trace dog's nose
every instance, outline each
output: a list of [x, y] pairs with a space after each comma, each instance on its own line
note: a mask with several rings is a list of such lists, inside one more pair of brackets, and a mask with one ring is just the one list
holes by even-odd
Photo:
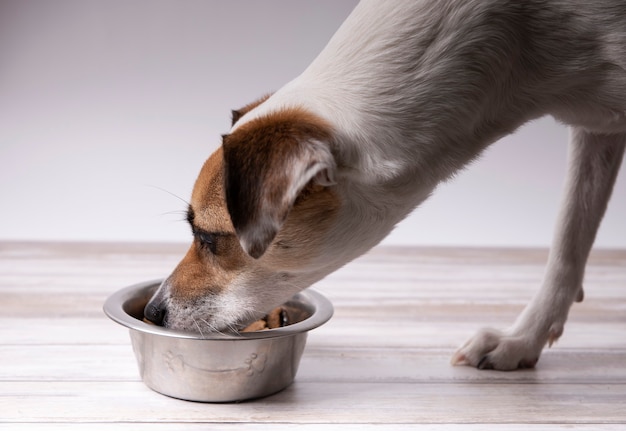
[[166, 310], [164, 306], [163, 301], [158, 300], [156, 301], [153, 299], [145, 306], [144, 311], [144, 318], [157, 325], [162, 326], [165, 320]]

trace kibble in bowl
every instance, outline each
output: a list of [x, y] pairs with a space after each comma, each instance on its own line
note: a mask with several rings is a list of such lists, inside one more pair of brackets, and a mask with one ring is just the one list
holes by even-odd
[[144, 322], [143, 309], [160, 284], [160, 280], [133, 285], [121, 290], [110, 296], [105, 303], [104, 311], [114, 321], [129, 328], [131, 341], [141, 376], [145, 384], [157, 392], [180, 399], [208, 402], [223, 402], [238, 401], [270, 395], [283, 389], [294, 381], [305, 345], [308, 332], [329, 320], [333, 312], [332, 304], [321, 294], [311, 289], [298, 293], [284, 304], [237, 334], [215, 334], [209, 336], [171, 330]]

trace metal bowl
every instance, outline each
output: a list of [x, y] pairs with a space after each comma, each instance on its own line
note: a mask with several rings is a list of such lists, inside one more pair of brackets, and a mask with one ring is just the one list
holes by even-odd
[[308, 289], [293, 296], [291, 300], [283, 305], [289, 316], [290, 324], [280, 328], [229, 335], [218, 334], [201, 337], [197, 334], [171, 330], [143, 322], [143, 309], [160, 284], [160, 280], [138, 284], [125, 288], [111, 295], [104, 304], [104, 312], [114, 321], [129, 328], [132, 345], [138, 363], [140, 375], [147, 386], [162, 394], [181, 399], [204, 402], [230, 402], [262, 397], [278, 392], [293, 383], [305, 345], [308, 331], [328, 322], [334, 311], [329, 300], [314, 290]]

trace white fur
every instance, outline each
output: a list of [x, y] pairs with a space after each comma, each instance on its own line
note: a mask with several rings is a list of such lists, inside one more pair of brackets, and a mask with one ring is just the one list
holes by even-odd
[[[332, 171], [336, 184], [332, 186], [343, 204], [321, 247], [291, 275], [287, 293], [304, 288], [376, 245], [396, 224], [432, 193], [435, 187], [471, 162], [489, 145], [531, 119], [550, 114], [573, 127], [567, 186], [544, 281], [538, 293], [511, 329], [502, 332], [483, 330], [456, 353], [452, 361], [486, 368], [509, 369], [534, 365], [544, 345], [560, 337], [571, 303], [581, 298], [584, 267], [626, 147], [626, 4], [620, 0], [362, 0], [320, 54], [305, 71], [236, 123], [231, 132], [254, 119], [291, 107], [304, 108], [325, 120], [333, 129], [333, 139], [326, 144], [335, 161]], [[268, 284], [259, 279], [248, 288], [260, 306], [268, 306], [281, 295], [268, 292]]]
[[[584, 266], [620, 164], [626, 140], [626, 6], [619, 0], [584, 1], [412, 0], [362, 0], [309, 69], [252, 112], [242, 122], [292, 105], [303, 106], [330, 122], [336, 130], [336, 140], [331, 145], [341, 167], [337, 173], [339, 188], [350, 209], [335, 233], [341, 240], [332, 242], [325, 251], [334, 259], [351, 259], [379, 241], [435, 188], [474, 158], [491, 143], [532, 119], [549, 113], [573, 126], [568, 184], [546, 275], [541, 289], [510, 331], [490, 337], [491, 331], [483, 331], [455, 354], [454, 362], [506, 369], [534, 365], [545, 343], [554, 341], [561, 333], [571, 304], [581, 292]], [[364, 222], [354, 223], [349, 218], [357, 213]]]

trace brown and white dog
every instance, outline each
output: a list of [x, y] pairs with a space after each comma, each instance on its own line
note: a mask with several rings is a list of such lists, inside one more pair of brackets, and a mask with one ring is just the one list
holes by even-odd
[[233, 125], [222, 145], [205, 163], [194, 187], [187, 215], [195, 238], [184, 258], [146, 306], [146, 317], [166, 327], [203, 333], [237, 328], [253, 320], [376, 245], [441, 183], [479, 156], [487, 146], [532, 119], [548, 114], [571, 126], [568, 178], [560, 216], [543, 283], [533, 299], [508, 331], [482, 330], [453, 356], [453, 363], [505, 370], [534, 366], [544, 346], [553, 342], [561, 335], [572, 303], [583, 299], [582, 283], [586, 261], [608, 201], [626, 147], [626, 3], [622, 0], [365, 0], [358, 5], [313, 63], [299, 76], [272, 95], [233, 113]]

